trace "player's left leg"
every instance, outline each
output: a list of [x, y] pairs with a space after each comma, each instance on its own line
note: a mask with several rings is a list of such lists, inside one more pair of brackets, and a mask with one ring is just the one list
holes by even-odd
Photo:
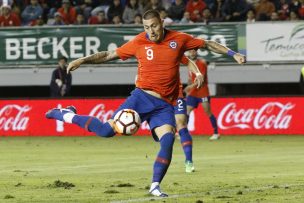
[[214, 115], [211, 110], [210, 99], [210, 97], [204, 97], [206, 98], [202, 98], [202, 104], [204, 111], [209, 118], [211, 124], [214, 132], [212, 136], [208, 139], [211, 140], [216, 140], [220, 138], [220, 135], [218, 133], [218, 129], [216, 117]]
[[172, 157], [173, 147], [175, 137], [174, 136], [174, 127], [166, 124], [159, 127], [158, 127], [153, 130], [155, 135], [157, 135], [157, 139], [159, 140], [160, 144], [160, 149], [159, 151], [156, 159], [153, 166], [153, 172], [152, 183], [149, 191], [152, 195], [157, 196], [164, 197], [168, 196], [167, 194], [163, 193], [160, 189], [160, 184], [162, 181], [170, 165]]
[[192, 138], [188, 130], [187, 125], [187, 114], [186, 103], [184, 99], [180, 97], [177, 101], [177, 105], [174, 107], [175, 111], [176, 128], [180, 136], [180, 141], [186, 158], [185, 161], [185, 169], [187, 173], [195, 172], [194, 171], [194, 167], [192, 157], [192, 144], [193, 146]]
[[147, 120], [152, 131], [153, 138], [160, 143], [160, 149], [157, 156], [153, 166], [153, 172], [152, 183], [149, 191], [151, 195], [165, 197], [168, 195], [160, 191], [160, 185], [168, 169], [171, 162], [172, 156], [173, 146], [175, 138], [174, 134], [175, 132], [175, 127], [174, 110], [172, 105], [170, 105], [164, 101], [162, 101], [161, 108], [157, 108]]

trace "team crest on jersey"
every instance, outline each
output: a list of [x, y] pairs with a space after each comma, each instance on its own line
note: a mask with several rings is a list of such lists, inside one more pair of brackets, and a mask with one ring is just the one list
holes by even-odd
[[176, 41], [170, 41], [169, 46], [171, 47], [169, 48], [176, 49], [178, 45]]

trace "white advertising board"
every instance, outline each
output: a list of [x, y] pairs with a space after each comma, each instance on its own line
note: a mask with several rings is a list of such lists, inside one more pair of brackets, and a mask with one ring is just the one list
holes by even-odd
[[247, 59], [249, 61], [304, 61], [304, 23], [256, 23], [252, 24], [247, 24], [246, 29], [246, 37]]

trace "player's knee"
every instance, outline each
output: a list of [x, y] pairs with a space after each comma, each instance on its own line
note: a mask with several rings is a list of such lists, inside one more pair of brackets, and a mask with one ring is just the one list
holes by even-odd
[[99, 136], [107, 138], [113, 137], [115, 134], [115, 133], [112, 127], [109, 123], [104, 123], [104, 124], [99, 126], [99, 127], [95, 133]]
[[184, 128], [187, 127], [187, 116], [182, 114], [177, 115], [175, 116], [176, 122], [176, 128], [178, 132], [179, 130]]
[[178, 123], [177, 121], [176, 126], [177, 131], [180, 131], [182, 129], [187, 127], [187, 126], [186, 122], [182, 122]]
[[177, 131], [178, 131], [183, 128], [183, 127], [186, 123], [184, 119], [178, 117], [177, 119], [176, 117], [176, 127]]
[[172, 133], [174, 136], [175, 131], [175, 127], [171, 126], [173, 125], [166, 124], [158, 127], [157, 127], [154, 129], [153, 130], [154, 133], [159, 139], [160, 140], [162, 136], [168, 133]]

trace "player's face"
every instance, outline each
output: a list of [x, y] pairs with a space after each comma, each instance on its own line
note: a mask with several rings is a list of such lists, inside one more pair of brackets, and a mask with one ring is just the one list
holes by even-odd
[[190, 50], [189, 53], [189, 57], [191, 60], [195, 60], [197, 57], [197, 51], [195, 50]]
[[144, 20], [143, 18], [143, 23], [145, 32], [148, 34], [150, 40], [154, 42], [160, 42], [163, 38], [164, 34], [163, 21], [155, 17], [148, 20]]

